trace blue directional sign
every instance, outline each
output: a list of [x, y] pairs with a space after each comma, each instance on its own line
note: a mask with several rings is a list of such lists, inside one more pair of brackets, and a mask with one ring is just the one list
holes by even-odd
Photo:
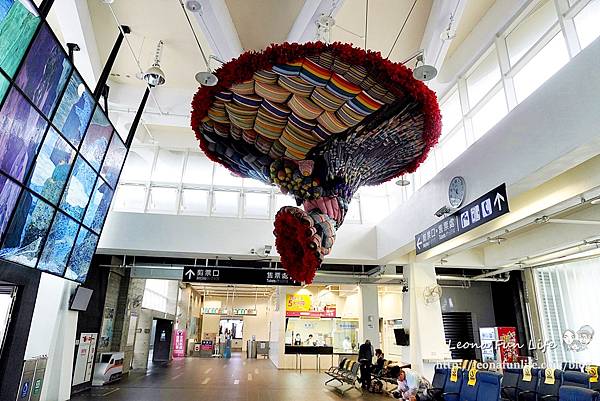
[[432, 248], [488, 222], [493, 220], [509, 212], [508, 198], [506, 191], [506, 185], [502, 184], [474, 201], [463, 207], [449, 216], [415, 236], [416, 254], [422, 253]]
[[28, 394], [29, 396], [30, 386], [30, 382], [27, 381], [23, 383], [20, 395], [21, 400], [22, 399], [27, 398]]

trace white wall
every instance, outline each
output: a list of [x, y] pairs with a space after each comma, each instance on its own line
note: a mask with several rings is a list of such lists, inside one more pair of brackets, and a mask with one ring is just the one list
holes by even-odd
[[383, 319], [384, 323], [382, 337], [382, 349], [385, 355], [386, 359], [393, 360], [401, 360], [402, 356], [402, 347], [396, 345], [394, 332], [393, 331], [393, 326], [388, 326], [385, 321], [392, 320], [402, 319], [403, 297], [399, 287], [396, 292], [384, 293], [379, 293], [379, 317]]
[[51, 275], [42, 272], [25, 355], [25, 359], [33, 358], [44, 355], [48, 355], [48, 360], [44, 380], [44, 384], [41, 396], [41, 401], [61, 401], [70, 399], [74, 351], [78, 312], [68, 310], [70, 298], [78, 284], [74, 282]]
[[[116, 212], [110, 211], [100, 240], [98, 252], [102, 253], [159, 255], [166, 256], [172, 255], [207, 256], [215, 255], [250, 256], [250, 249], [258, 249], [267, 244], [274, 245], [273, 222], [266, 220], [224, 218]], [[331, 255], [325, 261], [336, 261], [352, 260], [373, 261], [376, 257], [376, 237], [374, 227], [354, 224], [344, 224], [337, 234], [337, 239]], [[275, 248], [271, 256], [277, 256]]]

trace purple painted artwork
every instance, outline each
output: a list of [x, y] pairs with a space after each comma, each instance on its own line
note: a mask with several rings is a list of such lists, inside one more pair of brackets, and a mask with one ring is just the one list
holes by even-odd
[[16, 79], [16, 83], [40, 110], [41, 110], [48, 118], [54, 109], [64, 86], [71, 73], [72, 67], [60, 44], [56, 40], [47, 25], [43, 25], [41, 28], [30, 49], [22, 67]]
[[99, 171], [101, 166], [108, 146], [110, 141], [113, 130], [112, 126], [105, 115], [101, 108], [97, 106], [80, 149], [80, 152], [96, 171]]
[[43, 118], [13, 86], [0, 112], [0, 170], [12, 177], [22, 182], [33, 162], [44, 133], [47, 123]]
[[105, 160], [101, 172], [102, 176], [106, 179], [111, 187], [115, 189], [126, 154], [126, 147], [118, 135], [113, 135]]
[[20, 192], [21, 187], [0, 173], [0, 237], [3, 235], [6, 228], [12, 212], [14, 208]]

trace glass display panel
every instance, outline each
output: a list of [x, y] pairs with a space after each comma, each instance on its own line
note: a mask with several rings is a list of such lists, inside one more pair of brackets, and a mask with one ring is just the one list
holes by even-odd
[[18, 91], [13, 87], [9, 93], [0, 113], [0, 170], [12, 177], [22, 182], [32, 164], [41, 141], [47, 124], [43, 118]]
[[33, 190], [47, 200], [55, 204], [59, 201], [63, 190], [68, 178], [71, 166], [75, 157], [75, 150], [52, 128], [50, 128], [45, 138], [32, 171], [28, 184], [29, 188]]
[[1, 238], [8, 224], [12, 212], [14, 208], [20, 192], [21, 187], [0, 173], [0, 238]]
[[79, 228], [79, 224], [71, 218], [59, 211], [55, 217], [39, 261], [37, 268], [41, 270], [63, 276], [67, 262]]
[[42, 242], [45, 237], [51, 222], [55, 209], [50, 205], [28, 191], [24, 191], [20, 197], [18, 205], [16, 209], [0, 251], [0, 258], [8, 260], [30, 267], [35, 267], [41, 250]]
[[29, 98], [46, 116], [50, 116], [56, 105], [57, 101], [72, 70], [72, 66], [61, 46], [56, 39], [47, 25], [42, 25], [38, 34], [25, 59], [24, 63], [19, 72], [15, 82]]
[[600, 0], [593, 0], [581, 11], [574, 17], [574, 22], [576, 29], [579, 42], [582, 49], [586, 47], [594, 41], [600, 34], [600, 24], [597, 23], [600, 19]]
[[100, 106], [97, 106], [80, 149], [80, 152], [92, 166], [95, 170], [99, 171], [112, 135], [113, 130], [112, 126], [105, 115]]
[[78, 147], [85, 132], [93, 110], [94, 105], [94, 101], [91, 94], [87, 89], [78, 73], [74, 72], [71, 77], [53, 119], [54, 124], [68, 141], [76, 147]]
[[98, 179], [92, 196], [84, 218], [83, 223], [97, 233], [101, 231], [105, 218], [108, 212], [113, 195], [113, 191], [107, 183], [103, 179]]
[[39, 23], [40, 19], [34, 6], [27, 0], [0, 0], [0, 67], [11, 77], [13, 77], [19, 65], [22, 58], [25, 53]]
[[210, 192], [207, 190], [187, 189], [183, 189], [181, 199], [181, 212], [188, 214], [193, 214], [208, 215], [208, 209]]
[[101, 172], [102, 176], [106, 179], [111, 186], [115, 189], [121, 169], [127, 153], [126, 147], [121, 140], [118, 135], [113, 135]]
[[92, 169], [81, 157], [78, 157], [73, 168], [70, 178], [60, 204], [60, 208], [76, 219], [81, 220], [87, 205], [97, 177], [96, 173]]
[[87, 276], [90, 264], [98, 242], [98, 236], [85, 228], [81, 227], [76, 240], [67, 268], [64, 278], [74, 280], [83, 283]]

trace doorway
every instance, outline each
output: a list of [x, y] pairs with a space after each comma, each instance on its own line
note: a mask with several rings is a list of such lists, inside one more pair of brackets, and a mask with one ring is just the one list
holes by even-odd
[[151, 338], [152, 356], [152, 363], [162, 363], [170, 361], [173, 329], [173, 321], [164, 319], [154, 319], [153, 324], [153, 329], [152, 333], [154, 338]]
[[4, 348], [4, 344], [7, 330], [9, 326], [11, 319], [13, 307], [17, 292], [17, 287], [15, 286], [4, 284], [0, 281], [0, 356], [2, 353]]

